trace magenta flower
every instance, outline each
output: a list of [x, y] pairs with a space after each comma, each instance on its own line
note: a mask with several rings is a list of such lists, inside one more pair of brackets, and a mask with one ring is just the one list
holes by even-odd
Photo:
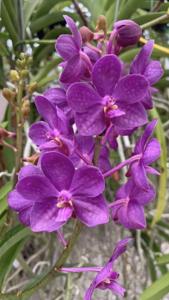
[[110, 259], [109, 260], [106, 264], [96, 276], [94, 280], [92, 282], [90, 286], [85, 295], [84, 300], [91, 300], [95, 289], [98, 288], [102, 290], [108, 289], [112, 291], [115, 294], [122, 296], [124, 296], [125, 290], [117, 281], [119, 275], [118, 273], [113, 271], [113, 265], [116, 259], [126, 251], [127, 244], [133, 239], [129, 238], [126, 238], [117, 243], [117, 244]]
[[68, 103], [75, 113], [75, 121], [79, 131], [79, 134], [88, 136], [101, 134], [111, 121], [117, 128], [129, 130], [147, 123], [147, 116], [144, 107], [140, 102], [144, 97], [148, 87], [148, 83], [143, 75], [128, 75], [120, 79], [121, 71], [121, 61], [114, 55], [106, 55], [98, 60], [94, 66], [92, 75], [94, 87], [86, 83], [75, 83], [70, 86], [67, 92], [67, 97]]
[[56, 50], [59, 54], [64, 60], [64, 64], [63, 65], [64, 69], [60, 77], [60, 81], [65, 84], [68, 84], [73, 82], [78, 81], [82, 78], [88, 78], [90, 77], [92, 65], [89, 58], [82, 50], [82, 40], [81, 35], [73, 20], [68, 16], [64, 16], [65, 19], [67, 23], [72, 34], [72, 35], [68, 34], [60, 35], [56, 42]]
[[155, 191], [152, 185], [149, 184], [147, 189], [145, 192], [142, 188], [137, 187], [132, 179], [129, 179], [128, 182], [119, 188], [115, 196], [115, 202], [114, 202], [110, 205], [111, 209], [112, 215], [113, 220], [121, 224], [126, 228], [131, 229], [144, 229], [146, 226], [146, 222], [144, 214], [144, 206], [150, 202], [155, 198]]
[[48, 99], [55, 107], [61, 109], [69, 120], [73, 119], [73, 114], [71, 109], [68, 105], [66, 97], [66, 93], [64, 89], [59, 87], [55, 87], [57, 88], [50, 88], [43, 93], [44, 97]]
[[131, 174], [134, 181], [137, 186], [141, 188], [146, 190], [149, 186], [148, 180], [147, 178], [147, 173], [158, 175], [160, 174], [153, 168], [149, 166], [151, 164], [157, 160], [160, 156], [160, 145], [157, 139], [155, 138], [151, 138], [152, 135], [157, 122], [155, 119], [149, 123], [146, 128], [143, 134], [139, 139], [134, 149], [133, 155], [141, 154], [141, 158], [139, 160], [132, 163], [129, 172], [129, 174]]
[[130, 72], [132, 74], [141, 74], [145, 76], [149, 83], [149, 88], [146, 95], [145, 99], [143, 99], [143, 103], [146, 109], [150, 109], [153, 107], [152, 98], [152, 94], [153, 94], [155, 90], [152, 86], [153, 85], [159, 81], [163, 74], [163, 70], [160, 62], [155, 60], [151, 60], [151, 55], [153, 50], [153, 46], [154, 44], [153, 40], [150, 40], [147, 44], [143, 46], [139, 53], [136, 56], [131, 65]]
[[56, 230], [66, 223], [74, 214], [79, 220], [87, 226], [92, 227], [101, 224], [107, 223], [109, 220], [108, 208], [104, 197], [101, 195], [104, 190], [105, 186], [103, 177], [100, 171], [96, 167], [90, 166], [85, 166], [76, 170], [69, 158], [60, 153], [52, 152], [47, 152], [42, 155], [41, 162], [41, 169], [35, 166], [27, 166], [22, 169], [19, 176], [19, 181], [14, 191], [9, 194], [8, 202], [10, 207], [18, 212], [20, 220], [34, 231], [36, 232], [43, 231], [51, 232]]
[[[90, 136], [84, 136], [76, 135], [74, 141], [74, 150], [70, 156], [69, 158], [70, 158], [73, 163], [75, 167], [79, 168], [79, 167], [87, 164], [91, 165], [93, 160], [95, 147], [94, 138]], [[100, 153], [98, 160], [98, 166], [99, 168], [102, 172], [103, 173], [107, 171], [111, 168], [111, 165], [109, 159], [109, 151], [108, 147], [104, 146], [101, 146]]]
[[52, 103], [43, 96], [37, 96], [35, 101], [36, 107], [39, 113], [45, 121], [39, 121], [35, 123], [30, 127], [29, 134], [30, 137], [37, 146], [42, 150], [50, 150], [54, 149], [58, 151], [62, 152], [67, 155], [71, 152], [72, 147], [71, 134], [72, 133], [67, 119], [64, 114], [59, 108], [55, 108]]
[[138, 24], [131, 20], [122, 20], [115, 22], [113, 27], [115, 31], [115, 39], [117, 44], [121, 47], [125, 47], [136, 44], [141, 36], [142, 32], [141, 28]]

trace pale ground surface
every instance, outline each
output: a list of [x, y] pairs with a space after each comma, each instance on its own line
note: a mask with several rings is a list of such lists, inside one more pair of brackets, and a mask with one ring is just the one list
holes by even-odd
[[[115, 242], [121, 238], [121, 227], [114, 226], [110, 223], [109, 225], [101, 226], [91, 230], [85, 229], [82, 234], [74, 251], [69, 262], [77, 264], [80, 260], [81, 263], [102, 266], [112, 254], [112, 250], [114, 247]], [[125, 255], [117, 261], [115, 268], [121, 274], [118, 282], [125, 286], [128, 291], [127, 296], [123, 299], [129, 300], [139, 300], [139, 295], [144, 288], [147, 282], [146, 273], [146, 267], [144, 257], [140, 258], [134, 247], [131, 245]], [[46, 291], [46, 293], [41, 294], [41, 298], [39, 295], [35, 295], [29, 300], [83, 300], [84, 294], [86, 289], [90, 284], [94, 276], [94, 273], [84, 273], [79, 280], [77, 275], [70, 275], [69, 279], [70, 289], [70, 293], [58, 295], [56, 290], [63, 291], [65, 282], [63, 278], [59, 278], [51, 284]], [[96, 290], [91, 300], [119, 300], [124, 298], [114, 296], [111, 292]], [[169, 296], [167, 296], [160, 300], [169, 300]], [[128, 236], [127, 231], [124, 236]]]

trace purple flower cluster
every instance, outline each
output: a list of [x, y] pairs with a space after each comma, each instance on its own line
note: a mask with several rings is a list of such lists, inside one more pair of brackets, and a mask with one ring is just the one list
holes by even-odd
[[[71, 17], [64, 16], [71, 33], [60, 36], [56, 42], [56, 50], [63, 59], [61, 66], [63, 70], [59, 78], [60, 86], [50, 88], [35, 99], [36, 108], [43, 120], [35, 123], [30, 127], [29, 136], [38, 148], [39, 158], [37, 165], [27, 165], [23, 167], [18, 175], [18, 182], [15, 188], [9, 195], [8, 203], [10, 207], [18, 213], [21, 222], [36, 232], [45, 231], [49, 232], [56, 231], [72, 218], [77, 218], [88, 227], [108, 223], [110, 214], [112, 219], [129, 229], [142, 229], [146, 227], [146, 222], [144, 214], [144, 206], [155, 198], [155, 190], [147, 174], [160, 174], [150, 165], [160, 157], [160, 146], [157, 140], [151, 136], [158, 120], [151, 121], [146, 127], [142, 135], [137, 142], [131, 156], [125, 161], [116, 166], [112, 166], [111, 158], [111, 152], [118, 149], [118, 136], [130, 135], [140, 127], [148, 123], [148, 117], [147, 110], [152, 108], [152, 94], [157, 91], [153, 86], [161, 77], [163, 73], [160, 63], [150, 59], [153, 48], [153, 41], [149, 41], [136, 56], [128, 69], [118, 55], [124, 47], [137, 43], [141, 34], [141, 29], [137, 24], [129, 20], [119, 21], [115, 23], [109, 38], [103, 33], [92, 33], [89, 29], [84, 27], [79, 31]], [[120, 254], [124, 252], [129, 239], [125, 239], [118, 244], [110, 260], [98, 273], [87, 292], [84, 299], [90, 300], [95, 288], [109, 289], [120, 295], [124, 295], [124, 290], [116, 281], [119, 275], [112, 270], [112, 264]], [[108, 203], [104, 196], [106, 178], [127, 165], [126, 181], [115, 194], [115, 199], [112, 203]]]

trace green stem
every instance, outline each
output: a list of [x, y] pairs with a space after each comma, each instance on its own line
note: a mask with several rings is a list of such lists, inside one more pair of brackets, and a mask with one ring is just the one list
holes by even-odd
[[145, 29], [160, 23], [165, 20], [169, 19], [169, 9], [164, 15], [157, 18], [144, 24], [140, 26], [142, 29]]
[[74, 246], [81, 231], [83, 226], [79, 221], [76, 221], [76, 223], [71, 237], [68, 243], [68, 244], [67, 248], [65, 248], [57, 261], [52, 269], [46, 274], [42, 277], [41, 276], [40, 280], [30, 287], [24, 290], [18, 291], [15, 293], [0, 293], [0, 299], [3, 300], [22, 300], [27, 299], [37, 291], [45, 286], [53, 280], [59, 273], [60, 268], [63, 266], [72, 251]]
[[15, 170], [15, 178], [14, 180], [16, 184], [17, 177], [17, 173], [19, 172], [22, 162], [21, 163], [22, 151], [22, 138], [23, 140], [22, 129], [23, 123], [22, 116], [22, 112], [21, 110], [22, 106], [23, 88], [23, 82], [21, 79], [18, 85], [17, 103], [16, 112], [16, 127], [17, 125], [16, 132], [16, 147], [17, 151], [16, 153]]

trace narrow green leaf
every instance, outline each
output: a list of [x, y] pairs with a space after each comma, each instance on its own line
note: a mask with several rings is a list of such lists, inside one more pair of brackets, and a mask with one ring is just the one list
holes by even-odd
[[43, 66], [45, 67], [41, 67], [40, 72], [31, 80], [33, 81], [37, 81], [37, 82], [44, 79], [45, 78], [46, 78], [50, 71], [56, 68], [57, 65], [61, 62], [61, 58], [57, 58], [55, 59], [51, 59], [53, 60], [48, 62]]
[[0, 55], [3, 56], [8, 56], [9, 54], [8, 50], [5, 45], [1, 42], [0, 43]]
[[0, 286], [1, 288], [6, 279], [12, 267], [12, 264], [15, 259], [17, 255], [21, 250], [24, 244], [26, 239], [24, 239], [22, 240], [13, 246], [4, 254], [0, 260], [0, 271], [1, 269], [0, 276]]
[[[161, 12], [147, 13], [145, 11], [145, 14], [137, 17], [133, 17], [132, 20], [139, 24], [140, 25], [141, 25], [148, 22], [153, 20], [159, 17], [164, 15], [167, 12], [163, 11], [165, 12]], [[162, 22], [165, 23], [168, 21], [166, 20], [164, 21]]]
[[[39, 6], [41, 1], [39, 0], [28, 0], [30, 1], [25, 1], [24, 4], [24, 9], [25, 23], [24, 21], [25, 28], [26, 28], [32, 16], [35, 11], [35, 10], [37, 7], [38, 6]], [[44, 12], [47, 13], [47, 12], [48, 11]]]
[[11, 18], [10, 17], [9, 12], [6, 7], [5, 2], [6, 1], [2, 1], [1, 9], [1, 13], [2, 21], [7, 31], [9, 32], [10, 36], [10, 37], [14, 43], [15, 44], [17, 42], [18, 38], [17, 30], [16, 29], [16, 23], [14, 27], [14, 25]]
[[23, 226], [19, 225], [17, 225], [17, 226], [13, 228], [4, 235], [2, 240], [0, 242], [0, 258], [12, 247], [19, 242], [24, 238], [27, 237], [32, 234], [30, 230], [27, 228], [23, 228]]
[[59, 12], [55, 13], [53, 13], [45, 15], [31, 22], [31, 23], [30, 27], [32, 32], [34, 33], [46, 27], [48, 27], [48, 26], [57, 22], [63, 21], [63, 14], [65, 13]]
[[162, 300], [162, 297], [169, 293], [169, 273], [166, 274], [162, 276], [150, 286], [144, 291], [140, 298], [140, 300]]
[[126, 4], [122, 7], [118, 16], [118, 19], [126, 19], [130, 18], [132, 14], [136, 11], [139, 6], [140, 8], [140, 1], [136, 0], [130, 0], [126, 1]]
[[58, 3], [64, 1], [62, 0], [47, 0], [49, 1], [43, 0], [39, 6], [38, 7], [37, 12], [35, 16], [35, 18], [45, 15]]
[[155, 214], [153, 218], [152, 225], [153, 226], [159, 221], [164, 210], [166, 206], [166, 197], [167, 177], [167, 148], [165, 134], [163, 129], [163, 125], [161, 121], [160, 117], [156, 109], [155, 108], [150, 112], [152, 118], [156, 118], [158, 119], [158, 123], [155, 131], [158, 139], [161, 145], [160, 167], [160, 170], [161, 174], [159, 179], [158, 196], [157, 205]]
[[160, 264], [169, 264], [169, 254], [164, 254], [166, 255], [163, 255], [157, 258], [157, 263]]
[[12, 181], [10, 181], [6, 183], [0, 190], [0, 202], [1, 200], [2, 199], [11, 191], [12, 187]]

